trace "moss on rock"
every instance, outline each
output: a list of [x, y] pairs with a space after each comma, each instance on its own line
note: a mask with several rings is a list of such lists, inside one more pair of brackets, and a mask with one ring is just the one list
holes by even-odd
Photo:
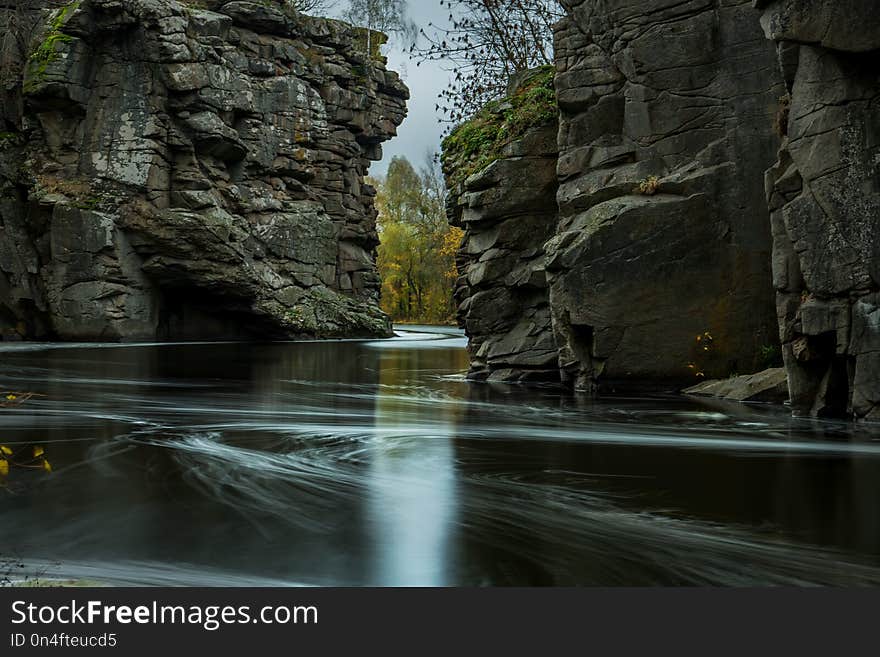
[[480, 171], [501, 157], [504, 147], [522, 137], [529, 129], [550, 124], [558, 118], [558, 107], [555, 89], [555, 70], [552, 65], [538, 68], [522, 82], [509, 97], [502, 100], [490, 102], [470, 120], [457, 126], [443, 142], [442, 166], [451, 190], [460, 185], [470, 176]]
[[69, 4], [62, 7], [53, 13], [45, 36], [32, 53], [28, 61], [27, 75], [23, 88], [26, 93], [34, 91], [44, 80], [49, 66], [59, 58], [58, 45], [74, 40], [72, 36], [64, 33], [63, 29], [69, 18], [80, 6], [82, 0], [75, 0]]

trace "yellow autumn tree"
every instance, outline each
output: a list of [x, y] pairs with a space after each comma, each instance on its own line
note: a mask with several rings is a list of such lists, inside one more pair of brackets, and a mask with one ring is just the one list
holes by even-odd
[[462, 238], [462, 231], [447, 224], [445, 212], [445, 187], [434, 159], [418, 173], [405, 157], [394, 157], [385, 177], [372, 181], [377, 189], [377, 203], [381, 244], [378, 253], [378, 266], [383, 279], [382, 294], [382, 308], [397, 322], [437, 324], [452, 322], [455, 310], [452, 294], [456, 275], [455, 255]]

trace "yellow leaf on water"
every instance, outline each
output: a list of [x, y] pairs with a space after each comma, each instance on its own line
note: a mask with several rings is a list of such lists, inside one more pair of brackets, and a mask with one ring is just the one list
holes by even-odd
[[52, 473], [52, 468], [50, 463], [46, 460], [44, 460], [42, 466], [44, 470], [48, 473]]
[[9, 464], [7, 460], [3, 459], [0, 462], [0, 476], [8, 476], [9, 472]]
[[1, 453], [7, 456], [11, 456], [13, 454], [13, 450], [10, 448], [4, 445], [5, 446], [0, 446], [0, 453]]
[[44, 448], [39, 446], [35, 446], [33, 449], [33, 454], [34, 458], [37, 458], [44, 455]]
[[12, 394], [8, 394], [5, 398], [9, 401], [14, 401], [17, 399], [16, 395]]

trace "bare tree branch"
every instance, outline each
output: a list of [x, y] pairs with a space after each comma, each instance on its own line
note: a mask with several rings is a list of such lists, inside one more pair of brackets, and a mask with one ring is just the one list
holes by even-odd
[[454, 77], [450, 86], [440, 93], [437, 109], [445, 115], [445, 122], [454, 124], [476, 113], [486, 102], [503, 96], [511, 76], [518, 72], [554, 63], [552, 25], [562, 17], [563, 11], [557, 0], [440, 0], [440, 4], [449, 9], [448, 26], [441, 27], [431, 24], [420, 32], [420, 41], [412, 46], [411, 52], [420, 62], [437, 61], [447, 65]]

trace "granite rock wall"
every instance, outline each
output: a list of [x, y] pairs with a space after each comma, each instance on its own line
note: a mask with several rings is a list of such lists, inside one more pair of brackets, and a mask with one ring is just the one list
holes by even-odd
[[555, 148], [536, 136], [510, 144], [510, 150], [465, 181], [465, 194], [452, 194], [453, 220], [468, 229], [461, 253], [460, 320], [470, 336], [474, 378], [556, 380], [591, 393], [629, 388], [672, 389], [701, 380], [760, 370], [778, 341], [771, 278], [771, 230], [763, 188], [764, 171], [773, 163], [780, 140], [773, 127], [785, 89], [773, 45], [767, 43], [749, 2], [652, 0], [649, 6], [624, 0], [568, 0], [567, 17], [557, 26], [555, 86], [559, 120], [541, 130], [557, 132]]
[[511, 143], [494, 163], [468, 178], [461, 193], [450, 195], [450, 222], [466, 231], [458, 259], [460, 273], [455, 292], [459, 322], [468, 335], [471, 358], [470, 379], [496, 381], [558, 381], [557, 354], [551, 326], [543, 244], [553, 236], [557, 224], [556, 194], [557, 127], [555, 123], [529, 130], [523, 137]]
[[0, 332], [7, 338], [89, 340], [179, 339], [216, 337], [379, 336], [390, 333], [390, 321], [378, 308], [379, 279], [375, 266], [376, 230], [375, 191], [364, 182], [369, 162], [381, 158], [381, 143], [391, 138], [406, 115], [407, 90], [396, 73], [386, 70], [382, 59], [363, 53], [363, 33], [337, 21], [307, 17], [258, 2], [207, 2], [200, 8], [171, 0], [81, 0], [44, 15], [24, 77], [22, 104], [4, 103], [0, 168]]
[[750, 3], [721, 0], [653, 0], [648, 4], [622, 0], [566, 0], [567, 17], [557, 27], [557, 89], [561, 116], [559, 136], [559, 223], [556, 236], [546, 245], [551, 311], [562, 377], [580, 389], [676, 386], [702, 376], [711, 378], [761, 370], [763, 356], [776, 342], [770, 274], [770, 223], [762, 191], [762, 173], [773, 160], [779, 141], [772, 128], [784, 88], [773, 48], [767, 46]]
[[773, 241], [773, 279], [777, 294], [777, 309], [793, 409], [799, 414], [880, 419], [880, 13], [874, 0], [767, 0], [755, 2], [765, 34], [776, 43], [788, 95], [786, 111], [780, 124], [785, 137], [777, 164], [767, 173], [766, 190], [772, 217]]

